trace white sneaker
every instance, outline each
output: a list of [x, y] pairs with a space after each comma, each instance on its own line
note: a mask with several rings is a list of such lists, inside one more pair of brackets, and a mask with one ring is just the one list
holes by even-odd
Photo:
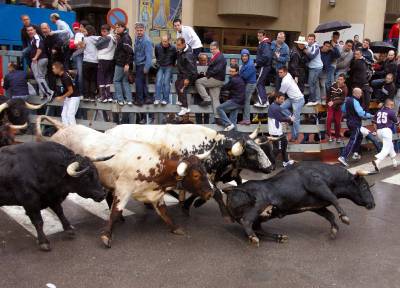
[[338, 159], [338, 161], [346, 167], [350, 166], [349, 165], [346, 161], [347, 160], [343, 157], [341, 155]]
[[265, 108], [269, 106], [269, 103], [267, 102], [263, 104], [258, 102], [253, 105], [253, 106], [261, 108]]
[[361, 159], [361, 155], [360, 155], [356, 152], [354, 152], [352, 158], [352, 159], [356, 160], [360, 160]]
[[181, 106], [182, 106], [182, 102], [178, 101], [176, 101], [176, 105]]
[[315, 101], [316, 102], [309, 102], [306, 104], [304, 105], [307, 106], [315, 106], [319, 103]]
[[156, 100], [152, 103], [155, 105], [159, 105], [160, 103], [160, 101], [158, 100]]
[[186, 115], [186, 114], [190, 112], [190, 109], [188, 108], [182, 107], [178, 114], [180, 116]]
[[283, 167], [286, 167], [294, 164], [294, 160], [290, 160], [287, 162], [283, 162]]
[[130, 100], [129, 102], [128, 100], [127, 105], [132, 106], [133, 104]]
[[397, 159], [392, 159], [392, 162], [393, 168], [397, 168], [398, 164], [399, 163], [395, 160]]
[[161, 102], [162, 105], [167, 105], [169, 103], [167, 101], [163, 100]]
[[235, 125], [233, 124], [228, 125], [230, 126], [225, 127], [224, 131], [230, 131], [234, 129], [235, 127]]
[[118, 104], [121, 106], [125, 105], [124, 104], [124, 102], [122, 101], [118, 101]]

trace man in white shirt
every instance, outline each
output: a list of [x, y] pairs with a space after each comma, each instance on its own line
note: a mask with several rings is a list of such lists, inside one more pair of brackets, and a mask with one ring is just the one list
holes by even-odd
[[289, 108], [292, 108], [293, 112], [293, 115], [295, 119], [293, 123], [291, 134], [291, 142], [296, 142], [298, 138], [300, 127], [300, 116], [302, 108], [305, 102], [304, 97], [297, 84], [285, 66], [282, 66], [278, 71], [278, 76], [282, 79], [281, 86], [279, 92], [283, 94], [286, 94], [288, 98], [285, 101], [280, 107], [285, 111], [287, 115], [290, 115]]
[[176, 31], [177, 35], [177, 39], [181, 37], [185, 39], [185, 43], [189, 45], [192, 49], [192, 50], [196, 60], [197, 58], [200, 53], [203, 46], [200, 39], [192, 27], [188, 26], [183, 26], [180, 19], [175, 19], [173, 23], [174, 27], [175, 32]]

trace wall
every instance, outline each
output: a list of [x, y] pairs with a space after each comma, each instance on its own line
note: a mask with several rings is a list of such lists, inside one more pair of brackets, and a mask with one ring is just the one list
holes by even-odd
[[304, 26], [304, 18], [302, 14], [304, 7], [304, 3], [308, 0], [298, 0], [294, 1], [290, 0], [280, 0], [279, 17], [278, 19], [268, 17], [244, 16], [217, 16], [218, 6], [218, 0], [194, 0], [194, 26], [217, 27], [242, 28], [255, 29], [281, 30], [292, 31], [301, 31]]
[[133, 40], [134, 34], [134, 26], [137, 21], [138, 17], [138, 9], [139, 3], [138, 5], [138, 0], [128, 0], [130, 1], [124, 0], [111, 0], [111, 8], [120, 8], [124, 10], [127, 14], [128, 16], [128, 23], [127, 27], [129, 28], [129, 33]]
[[380, 1], [372, 0], [367, 0], [367, 6], [366, 17], [364, 33], [365, 37], [372, 39], [374, 41], [381, 41], [383, 38], [384, 27], [384, 23], [386, 7], [386, 0], [378, 0]]
[[[234, 14], [232, 15], [240, 14], [252, 16], [267, 16], [276, 18], [279, 17], [279, 12], [280, 0], [250, 0], [246, 1], [240, 0], [217, 0], [218, 4], [218, 9], [217, 13], [220, 15], [225, 15]], [[240, 13], [237, 12], [240, 11]]]

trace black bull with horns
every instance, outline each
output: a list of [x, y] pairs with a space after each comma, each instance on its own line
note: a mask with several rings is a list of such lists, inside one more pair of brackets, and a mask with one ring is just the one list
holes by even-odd
[[274, 218], [281, 218], [288, 215], [310, 211], [316, 213], [330, 222], [331, 226], [331, 237], [335, 238], [339, 228], [335, 220], [335, 216], [327, 207], [331, 205], [335, 208], [341, 221], [347, 225], [351, 221], [337, 200], [341, 198], [345, 198], [360, 206], [370, 209], [375, 207], [374, 198], [370, 190], [370, 186], [364, 177], [375, 172], [358, 171], [355, 176], [342, 167], [316, 162], [303, 162], [281, 172], [268, 180], [249, 181], [236, 187], [232, 187], [222, 190], [227, 193], [226, 205], [229, 213], [233, 219], [242, 225], [251, 243], [259, 246], [259, 236], [265, 236], [280, 242], [287, 239], [286, 235], [267, 233], [261, 230], [261, 223]]

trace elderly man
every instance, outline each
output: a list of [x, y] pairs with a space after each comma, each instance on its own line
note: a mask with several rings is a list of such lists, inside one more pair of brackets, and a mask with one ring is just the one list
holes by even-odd
[[176, 30], [177, 39], [181, 37], [185, 39], [185, 43], [190, 46], [196, 59], [200, 53], [203, 46], [200, 39], [192, 27], [182, 25], [182, 21], [179, 19], [175, 19], [173, 23], [174, 27], [175, 32]]
[[290, 55], [290, 59], [288, 67], [288, 71], [292, 76], [298, 85], [301, 92], [304, 92], [306, 80], [307, 72], [308, 69], [307, 66], [308, 59], [305, 53], [306, 45], [308, 44], [305, 40], [305, 36], [299, 36], [297, 40], [293, 42], [297, 44], [292, 48]]
[[368, 109], [370, 100], [370, 88], [368, 82], [368, 75], [367, 73], [368, 69], [368, 65], [364, 59], [362, 55], [362, 51], [357, 49], [354, 53], [354, 58], [351, 63], [349, 72], [351, 87], [352, 88], [358, 87], [362, 89], [363, 93], [363, 97], [362, 102], [364, 109]]
[[349, 71], [351, 62], [353, 58], [353, 48], [354, 42], [351, 40], [346, 40], [345, 44], [340, 53], [340, 57], [337, 59], [336, 66], [336, 73], [335, 71], [336, 77], [335, 76], [336, 80], [339, 76], [339, 75], [343, 74], [347, 75], [348, 71]]
[[[198, 92], [200, 96], [203, 100], [200, 104], [202, 106], [207, 106], [212, 103], [215, 118], [219, 118], [216, 109], [220, 104], [219, 97], [221, 88], [224, 84], [226, 68], [227, 63], [223, 55], [219, 49], [219, 44], [215, 41], [210, 44], [210, 48], [212, 56], [208, 64], [208, 68], [206, 72], [205, 77], [196, 80], [196, 87]], [[206, 88], [209, 88], [209, 95], [207, 92]]]
[[273, 54], [272, 65], [276, 72], [275, 79], [275, 90], [278, 92], [281, 84], [281, 78], [280, 78], [278, 73], [279, 69], [283, 67], [287, 67], [287, 66], [289, 59], [289, 48], [287, 44], [285, 42], [286, 37], [284, 32], [279, 32], [276, 39], [271, 44], [271, 50], [272, 48]]
[[351, 153], [359, 151], [363, 135], [360, 130], [362, 126], [362, 119], [371, 119], [373, 116], [369, 113], [363, 110], [359, 102], [361, 98], [363, 93], [360, 88], [354, 88], [351, 96], [346, 98], [344, 103], [342, 106], [342, 112], [346, 113], [347, 125], [351, 134], [350, 139], [346, 146], [343, 150], [338, 160], [342, 164], [347, 167], [349, 166], [347, 159]]
[[152, 58], [153, 48], [152, 43], [148, 36], [145, 33], [145, 27], [143, 23], [135, 23], [135, 32], [134, 59], [134, 63], [136, 67], [136, 94], [135, 105], [142, 105], [144, 100], [146, 104], [153, 104], [153, 100], [151, 99], [149, 95], [147, 86], [148, 82], [148, 73], [152, 65]]
[[155, 55], [158, 67], [158, 70], [156, 78], [156, 94], [154, 104], [157, 105], [160, 103], [163, 105], [169, 104], [169, 97], [171, 85], [172, 68], [175, 64], [177, 56], [177, 51], [175, 46], [170, 43], [170, 35], [165, 35], [161, 37], [161, 42], [155, 48]]

